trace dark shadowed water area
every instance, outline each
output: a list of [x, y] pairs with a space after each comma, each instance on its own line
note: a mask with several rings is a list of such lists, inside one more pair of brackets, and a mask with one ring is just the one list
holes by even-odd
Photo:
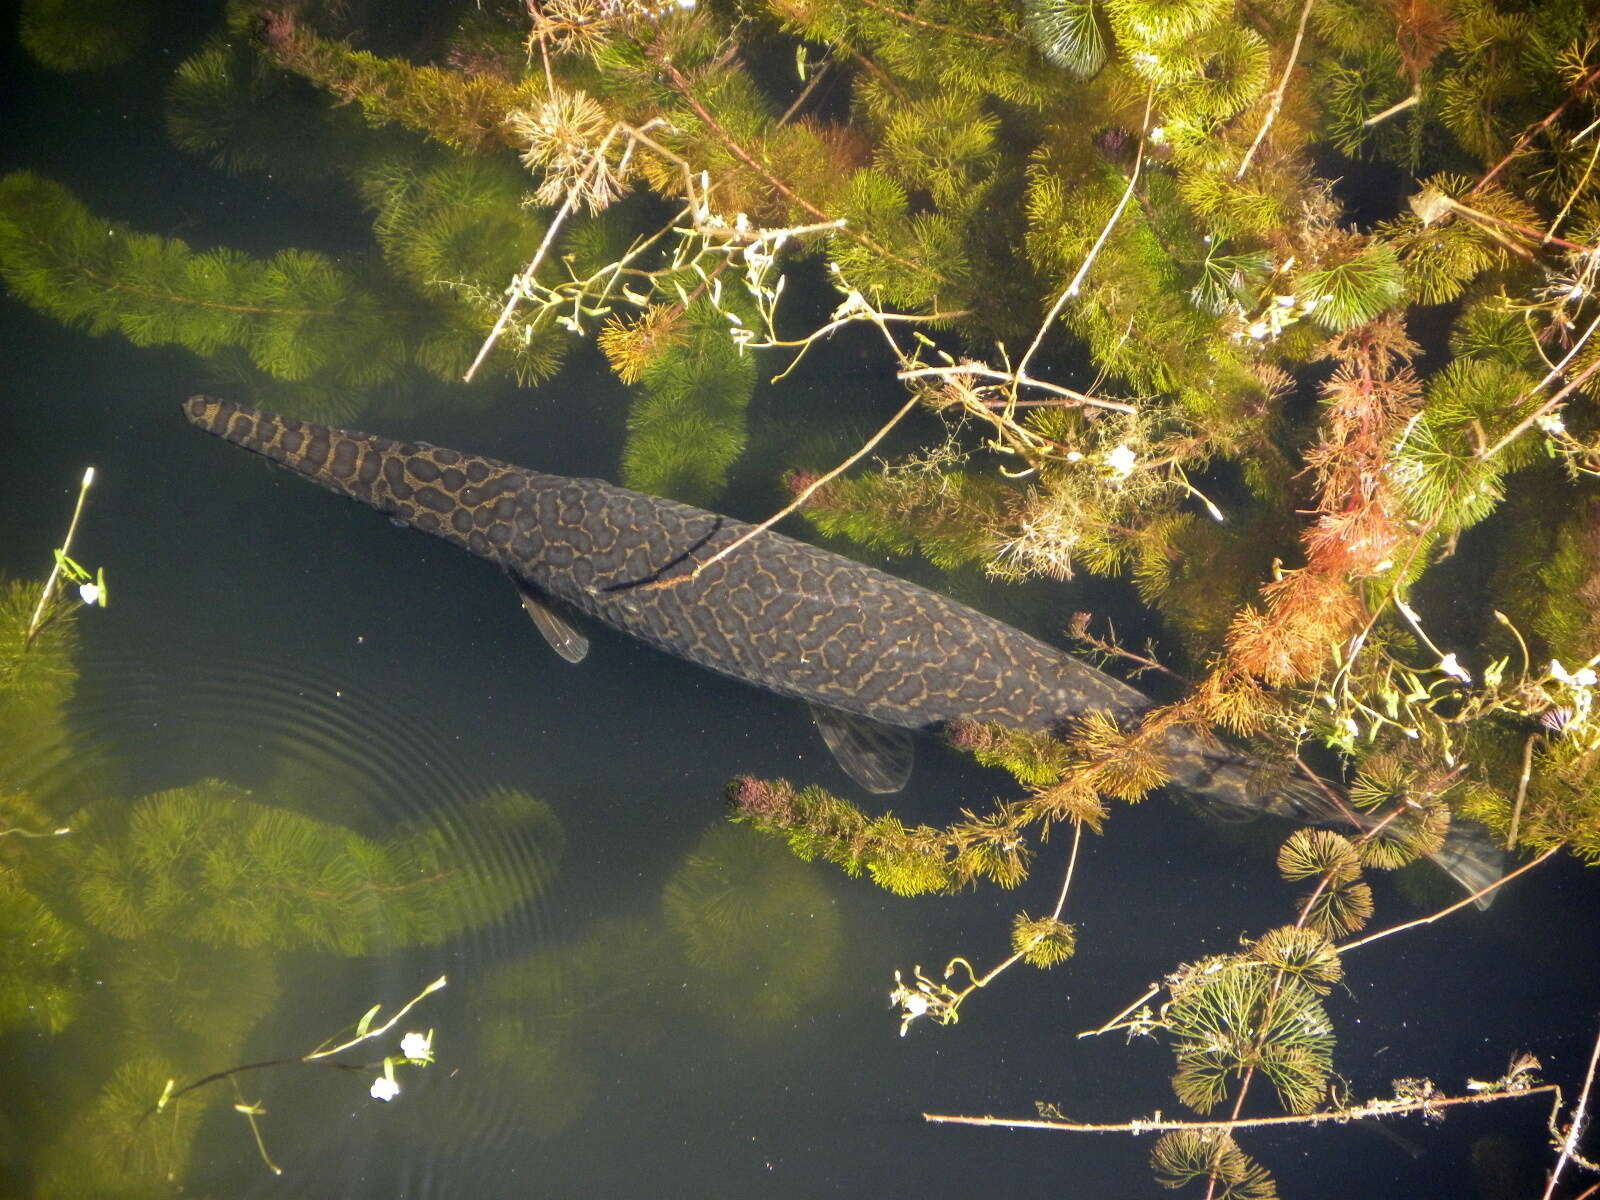
[[[1182, 1110], [1170, 1088], [1171, 1056], [1153, 1040], [1081, 1039], [1173, 968], [1290, 918], [1295, 894], [1272, 870], [1282, 825], [1220, 826], [1177, 799], [1124, 807], [1085, 848], [1066, 915], [1078, 927], [1078, 955], [1049, 973], [1019, 966], [969, 1002], [956, 1026], [918, 1022], [903, 1039], [888, 1000], [895, 973], [965, 955], [981, 970], [1005, 957], [1012, 913], [1052, 907], [1067, 848], [1058, 838], [1021, 890], [902, 900], [822, 865], [799, 866], [748, 839], [718, 839], [727, 781], [739, 773], [817, 783], [868, 803], [831, 761], [801, 707], [595, 629], [589, 659], [570, 667], [543, 644], [497, 570], [194, 431], [178, 412], [183, 397], [219, 386], [192, 355], [73, 331], [0, 295], [0, 576], [46, 574], [87, 464], [99, 472], [74, 557], [105, 568], [113, 603], [83, 614], [67, 755], [40, 765], [37, 786], [58, 813], [223, 779], [238, 803], [277, 806], [372, 840], [423, 835], [512, 901], [478, 896], [494, 915], [420, 942], [378, 907], [356, 951], [262, 948], [226, 957], [190, 939], [94, 940], [75, 984], [93, 994], [71, 1027], [0, 1035], [0, 1196], [32, 1196], [112, 1118], [93, 1098], [170, 1026], [220, 1027], [237, 1011], [256, 1013], [222, 1062], [166, 1057], [183, 1082], [242, 1063], [298, 1057], [341, 1037], [376, 1003], [383, 1019], [444, 975], [384, 1044], [344, 1055], [363, 1071], [285, 1064], [220, 1082], [172, 1194], [213, 1197], [1155, 1196], [1146, 1138], [930, 1126], [922, 1112], [1032, 1116], [1039, 1100], [1078, 1120], [1111, 1122]], [[1392, 1079], [1428, 1076], [1449, 1092], [1498, 1075], [1524, 1050], [1567, 1087], [1579, 1081], [1600, 1014], [1600, 878], [1560, 859], [1512, 885], [1494, 906], [1355, 951], [1329, 1004], [1339, 1039], [1335, 1063], [1356, 1096], [1387, 1095]], [[76, 78], [41, 71], [6, 36], [0, 70], [0, 165], [56, 178], [99, 214], [154, 233], [264, 254], [292, 244], [354, 259], [372, 250], [353, 195], [219, 173], [173, 149], [162, 132], [162, 86], [218, 16], [199, 5], [171, 7], [130, 65]], [[1361, 1127], [1258, 1133], [1246, 1140], [1291, 1197], [1535, 1195], [1550, 1158], [1539, 1100], [1391, 1124], [1410, 1147]], [[616, 478], [628, 396], [592, 351], [581, 349], [543, 387], [412, 385], [350, 423], [565, 474]], [[753, 400], [751, 447], [720, 507], [757, 520], [783, 501], [777, 478], [793, 446], [827, 423], [842, 431], [821, 449], [837, 458], [903, 402], [880, 355], [865, 341], [841, 344]], [[880, 561], [1058, 643], [1071, 612], [1087, 607], [1135, 633], [1154, 632], [1121, 587], [1090, 581], [1013, 588]], [[695, 957], [665, 896], [695, 854], [765, 872], [723, 902], [771, 924], [730, 921], [749, 958]], [[1016, 786], [928, 740], [898, 814], [941, 823]], [[405, 1030], [434, 1031], [434, 1064], [397, 1069], [398, 1097], [372, 1099], [373, 1066]], [[1450, 898], [1424, 876], [1378, 887], [1378, 927], [1422, 915]], [[482, 820], [481, 798], [505, 788], [547, 804], [560, 836]], [[238, 1103], [255, 1104], [263, 1154]], [[161, 1113], [142, 1125], [151, 1140], [165, 1136]], [[154, 987], [137, 963], [165, 964]]]

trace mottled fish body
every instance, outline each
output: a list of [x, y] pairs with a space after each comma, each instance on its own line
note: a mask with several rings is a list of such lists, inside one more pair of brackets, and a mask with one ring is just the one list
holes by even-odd
[[[925, 731], [964, 718], [1042, 733], [1094, 710], [1123, 719], [1153, 706], [1143, 693], [1028, 634], [916, 584], [769, 530], [760, 531], [713, 563], [712, 558], [751, 531], [745, 522], [601, 481], [540, 473], [479, 455], [306, 423], [204, 397], [192, 397], [183, 407], [191, 423], [503, 567], [517, 581], [526, 605], [549, 642], [571, 662], [582, 658], [587, 642], [558, 613], [563, 605], [702, 667], [809, 702], [829, 748], [856, 780], [873, 792], [897, 791], [911, 769], [908, 731]], [[1164, 764], [1176, 785], [1235, 808], [1279, 811], [1309, 819], [1337, 811], [1307, 785], [1286, 783], [1282, 773], [1198, 730], [1177, 727], [1164, 734]], [[1451, 873], [1491, 870], [1469, 860]]]
[[292, 420], [197, 396], [184, 404], [187, 417], [200, 428], [280, 463], [331, 489], [497, 563], [536, 591], [678, 657], [771, 690], [907, 729], [926, 730], [961, 717], [1041, 731], [1092, 708], [1123, 715], [1150, 707], [1143, 693], [994, 618], [905, 580], [772, 531], [763, 531], [696, 575], [696, 568], [751, 530], [745, 522], [596, 480], [540, 473], [477, 455]]

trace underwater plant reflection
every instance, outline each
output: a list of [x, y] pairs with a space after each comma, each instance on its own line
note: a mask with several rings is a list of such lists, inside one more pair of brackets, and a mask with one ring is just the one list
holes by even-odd
[[669, 878], [662, 895], [663, 912], [690, 971], [689, 984], [700, 1002], [732, 1028], [754, 1034], [790, 1022], [840, 985], [841, 920], [819, 870], [797, 860], [784, 846], [741, 826], [718, 824], [710, 827]]

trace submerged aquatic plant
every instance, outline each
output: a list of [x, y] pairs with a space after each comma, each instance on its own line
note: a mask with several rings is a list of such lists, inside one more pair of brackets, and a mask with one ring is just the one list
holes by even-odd
[[790, 1022], [820, 1003], [837, 985], [842, 935], [838, 913], [817, 873], [768, 840], [737, 826], [721, 823], [710, 827], [671, 875], [662, 890], [662, 907], [667, 925], [692, 972], [690, 982], [705, 1004], [722, 1015], [733, 1027], [753, 1032]]
[[[202, 49], [176, 89], [179, 136], [238, 167], [261, 161], [228, 113], [250, 81], [288, 72], [367, 124], [338, 130], [348, 171], [363, 182], [394, 292], [299, 251], [253, 260], [103, 223], [55, 185], [21, 173], [0, 181], [0, 270], [13, 294], [66, 322], [244, 363], [277, 380], [351, 388], [396, 378], [407, 362], [444, 374], [491, 360], [535, 378], [557, 363], [556, 336], [596, 333], [617, 376], [636, 388], [621, 472], [633, 484], [697, 499], [715, 494], [740, 456], [755, 370], [834, 352], [833, 336], [858, 325], [908, 392], [903, 407], [847, 464], [876, 451], [888, 432], [930, 443], [861, 474], [807, 472], [795, 497], [827, 534], [1008, 579], [1125, 573], [1175, 630], [1190, 689], [1139, 727], [1086, 719], [1060, 740], [958, 725], [951, 741], [1015, 777], [1022, 791], [940, 827], [910, 824], [809, 787], [741, 779], [735, 794], [745, 822], [905, 896], [1025, 879], [1051, 829], [1102, 831], [1114, 806], [1162, 785], [1161, 730], [1216, 726], [1287, 762], [1311, 743], [1337, 755], [1356, 807], [1349, 832], [1301, 831], [1279, 851], [1281, 871], [1305, 889], [1292, 924], [1173, 974], [1171, 1002], [1132, 1023], [1173, 1035], [1181, 1095], [1214, 1107], [1264, 1076], [1292, 1110], [1321, 1102], [1331, 1069], [1328, 938], [1349, 936], [1374, 914], [1370, 874], [1433, 852], [1456, 821], [1480, 820], [1506, 848], [1600, 859], [1600, 724], [1594, 706], [1600, 635], [1584, 606], [1600, 589], [1593, 493], [1600, 460], [1593, 401], [1600, 364], [1600, 177], [1594, 156], [1600, 69], [1591, 4], [1234, 6], [1217, 0], [1033, 0], [1014, 8], [815, 0], [722, 9], [570, 3], [480, 12], [429, 62], [373, 54], [285, 10], [234, 28], [262, 74]], [[240, 831], [170, 796], [139, 801], [127, 832], [99, 832], [84, 909], [111, 932], [115, 897], [145, 894], [162, 920], [200, 904], [195, 929], [337, 941], [341, 926], [315, 900], [325, 890], [358, 906], [370, 866], [433, 860], [427, 839], [380, 843], [236, 805], [232, 812], [283, 839], [271, 863], [299, 882], [296, 920], [252, 910]], [[665, 903], [687, 955], [721, 970], [754, 942], [726, 911], [740, 878], [720, 850], [681, 874]], [[1212, 1194], [1267, 1195], [1271, 1185], [1226, 1132], [1169, 1130], [1156, 1159], [1165, 1181], [1200, 1180]], [[1491, 598], [1462, 618], [1491, 630], [1480, 654], [1433, 632], [1431, 607], [1460, 547], [1488, 546], [1499, 559]], [[1370, 193], [1359, 219], [1345, 210], [1318, 148], [1329, 142], [1400, 168], [1411, 195]], [[896, 984], [906, 1014], [948, 1016], [987, 979], [960, 961]], [[1064, 890], [1053, 916], [1017, 919], [1012, 958], [1048, 966], [1075, 945]], [[796, 266], [834, 290], [821, 304], [783, 295]], [[163, 868], [216, 887], [177, 899], [163, 890]], [[418, 939], [443, 930], [407, 907]], [[849, 99], [823, 101], [819, 68]]]

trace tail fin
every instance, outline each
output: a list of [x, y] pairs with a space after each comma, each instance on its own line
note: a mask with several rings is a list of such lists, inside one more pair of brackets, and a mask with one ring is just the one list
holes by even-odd
[[[1473, 823], [1453, 821], [1448, 829], [1442, 846], [1427, 857], [1472, 897], [1505, 875], [1505, 852], [1491, 840], [1487, 831]], [[1372, 819], [1349, 804], [1343, 794], [1331, 784], [1295, 778], [1284, 781], [1273, 801], [1271, 810], [1311, 824], [1345, 824], [1364, 831], [1373, 825]], [[1487, 909], [1492, 902], [1494, 893], [1475, 899], [1478, 909]]]
[[1442, 847], [1429, 857], [1471, 895], [1476, 897], [1475, 904], [1481, 910], [1489, 907], [1497, 893], [1492, 892], [1485, 896], [1476, 895], [1505, 875], [1506, 851], [1491, 839], [1487, 830], [1473, 823], [1452, 822]]
[[[1282, 773], [1258, 767], [1244, 796], [1231, 796], [1219, 789], [1206, 794], [1205, 799], [1221, 802], [1241, 812], [1266, 812], [1310, 825], [1342, 826], [1362, 831], [1373, 827], [1372, 819], [1351, 805], [1335, 784], [1298, 777], [1284, 777]], [[1452, 822], [1441, 848], [1427, 857], [1450, 876], [1472, 897], [1505, 874], [1505, 854], [1480, 826], [1463, 822]], [[1487, 909], [1493, 900], [1493, 892], [1474, 901], [1479, 909]]]
[[486, 558], [502, 561], [502, 551], [511, 543], [519, 495], [531, 473], [500, 461], [419, 443], [404, 443], [364, 433], [302, 422], [223, 401], [195, 395], [183, 404], [186, 419], [205, 431], [289, 467], [330, 490], [358, 500], [426, 532], [433, 533]]

